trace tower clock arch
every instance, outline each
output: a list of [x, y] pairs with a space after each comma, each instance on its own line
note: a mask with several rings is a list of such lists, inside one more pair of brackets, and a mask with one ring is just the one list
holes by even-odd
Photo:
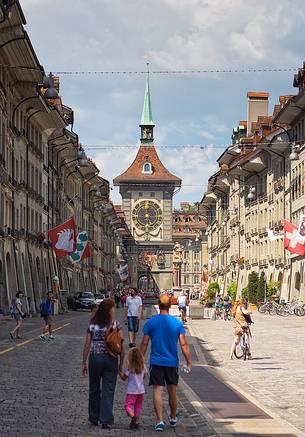
[[142, 115], [140, 124], [141, 134], [141, 143], [134, 161], [124, 173], [114, 179], [114, 185], [119, 187], [122, 198], [122, 205], [126, 221], [134, 240], [133, 247], [129, 250], [135, 255], [129, 261], [132, 274], [132, 285], [146, 284], [147, 288], [169, 289], [173, 286], [172, 269], [172, 253], [173, 249], [172, 230], [173, 196], [176, 189], [181, 186], [181, 179], [168, 171], [159, 158], [154, 143], [154, 124], [152, 116], [151, 101], [149, 81], [149, 74], [147, 74]]

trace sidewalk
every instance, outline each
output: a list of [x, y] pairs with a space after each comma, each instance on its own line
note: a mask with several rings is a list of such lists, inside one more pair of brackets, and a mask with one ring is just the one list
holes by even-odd
[[[237, 437], [281, 437], [304, 436], [305, 434], [279, 417], [277, 413], [262, 403], [258, 392], [248, 391], [249, 385], [246, 381], [244, 376], [251, 371], [251, 366], [256, 367], [261, 362], [253, 360], [244, 362], [236, 360], [232, 362], [228, 360], [229, 349], [232, 341], [232, 326], [230, 322], [207, 320], [195, 320], [188, 323], [189, 333], [189, 341], [191, 345], [191, 350], [197, 354], [197, 361], [193, 360], [193, 369], [191, 373], [183, 376], [184, 390], [196, 409], [206, 416], [209, 422], [217, 432], [219, 436], [228, 437], [229, 435]], [[260, 381], [266, 388], [273, 385], [275, 389], [279, 386], [272, 381], [268, 379], [269, 368], [266, 368], [266, 379]], [[291, 395], [291, 409], [297, 401], [298, 395]], [[272, 354], [272, 342], [269, 346], [268, 356]], [[177, 315], [177, 309], [173, 307], [172, 314]], [[237, 374], [232, 374], [232, 365], [235, 369]], [[264, 368], [259, 366], [260, 370]]]

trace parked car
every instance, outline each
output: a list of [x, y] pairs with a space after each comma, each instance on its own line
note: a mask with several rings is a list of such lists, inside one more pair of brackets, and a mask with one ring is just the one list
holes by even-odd
[[96, 306], [96, 301], [94, 296], [93, 293], [89, 292], [82, 292], [77, 295], [78, 296], [73, 296], [67, 301], [68, 305], [68, 308], [73, 309], [71, 310], [75, 311], [79, 309], [89, 309], [92, 311]]
[[95, 303], [97, 307], [105, 298], [105, 295], [103, 294], [95, 294]]

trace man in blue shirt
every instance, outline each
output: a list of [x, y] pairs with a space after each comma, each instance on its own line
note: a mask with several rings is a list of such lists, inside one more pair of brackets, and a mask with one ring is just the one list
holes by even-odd
[[176, 414], [178, 401], [177, 396], [177, 389], [179, 374], [178, 341], [179, 341], [181, 349], [186, 360], [187, 367], [191, 370], [191, 360], [189, 348], [185, 336], [185, 330], [182, 323], [177, 319], [169, 314], [169, 310], [171, 306], [170, 297], [164, 294], [159, 297], [159, 305], [160, 313], [147, 321], [143, 329], [143, 339], [140, 348], [143, 355], [145, 355], [150, 339], [151, 345], [150, 364], [151, 368], [149, 385], [153, 385], [153, 399], [157, 422], [155, 428], [156, 431], [164, 431], [165, 427], [163, 419], [163, 387], [167, 386], [169, 398], [170, 414], [170, 427], [176, 427], [177, 423], [177, 418]]

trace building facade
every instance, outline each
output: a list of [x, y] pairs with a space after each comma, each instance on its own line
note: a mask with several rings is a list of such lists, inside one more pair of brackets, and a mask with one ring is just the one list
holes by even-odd
[[175, 209], [173, 216], [173, 239], [174, 243], [178, 243], [182, 249], [181, 281], [181, 289], [190, 290], [190, 292], [198, 295], [203, 291], [202, 289], [205, 285], [207, 274], [208, 261], [207, 238], [206, 232], [207, 228], [204, 214], [200, 212], [197, 205], [192, 205], [187, 202], [180, 203], [180, 209]]
[[[284, 217], [297, 226], [304, 205], [302, 180], [303, 170], [303, 155], [301, 127], [302, 123], [301, 108], [296, 116], [293, 103], [300, 97], [281, 96], [271, 116], [266, 113], [268, 93], [248, 93], [248, 114], [254, 114], [258, 118], [240, 122], [238, 127], [233, 130], [232, 143], [218, 159], [219, 170], [209, 178], [208, 188], [201, 202], [202, 206], [205, 210], [208, 224], [209, 281], [217, 281], [224, 293], [231, 282], [237, 284], [237, 293], [239, 297], [248, 283], [248, 278], [251, 271], [264, 272], [267, 283], [275, 287], [285, 300], [304, 299], [304, 279], [302, 275], [302, 257], [296, 257], [284, 249], [283, 237], [272, 241], [268, 237], [268, 230], [282, 232]], [[250, 106], [259, 102], [258, 110], [264, 112], [260, 114]], [[290, 110], [296, 118], [290, 119], [287, 114]], [[297, 143], [292, 142], [293, 134]]]
[[173, 198], [175, 191], [181, 184], [181, 179], [171, 174], [164, 166], [159, 158], [154, 144], [153, 131], [155, 126], [152, 117], [151, 102], [149, 84], [149, 78], [147, 75], [143, 109], [140, 127], [141, 131], [141, 143], [136, 156], [130, 167], [122, 174], [114, 179], [114, 185], [119, 186], [125, 218], [133, 240], [129, 246], [131, 265], [131, 275], [132, 285], [144, 289], [172, 289], [172, 253], [173, 247], [172, 228]]
[[[3, 16], [0, 23], [0, 205], [0, 313], [8, 313], [9, 305], [17, 290], [23, 290], [26, 296], [25, 305], [28, 311], [34, 314], [38, 311], [41, 300], [53, 286], [53, 278], [58, 276], [60, 281], [60, 298], [61, 310], [65, 305], [66, 294], [85, 290], [95, 292], [114, 287], [118, 279], [116, 272], [120, 259], [118, 251], [120, 237], [113, 222], [116, 217], [115, 209], [109, 200], [109, 183], [99, 176], [97, 167], [86, 155], [73, 128], [73, 110], [63, 104], [59, 92], [59, 78], [46, 77], [24, 27], [26, 23], [19, 1], [5, 3], [1, 8]], [[77, 228], [88, 232], [92, 250], [91, 256], [81, 263], [72, 264], [68, 258], [55, 259], [47, 237], [47, 230], [75, 216]]]

